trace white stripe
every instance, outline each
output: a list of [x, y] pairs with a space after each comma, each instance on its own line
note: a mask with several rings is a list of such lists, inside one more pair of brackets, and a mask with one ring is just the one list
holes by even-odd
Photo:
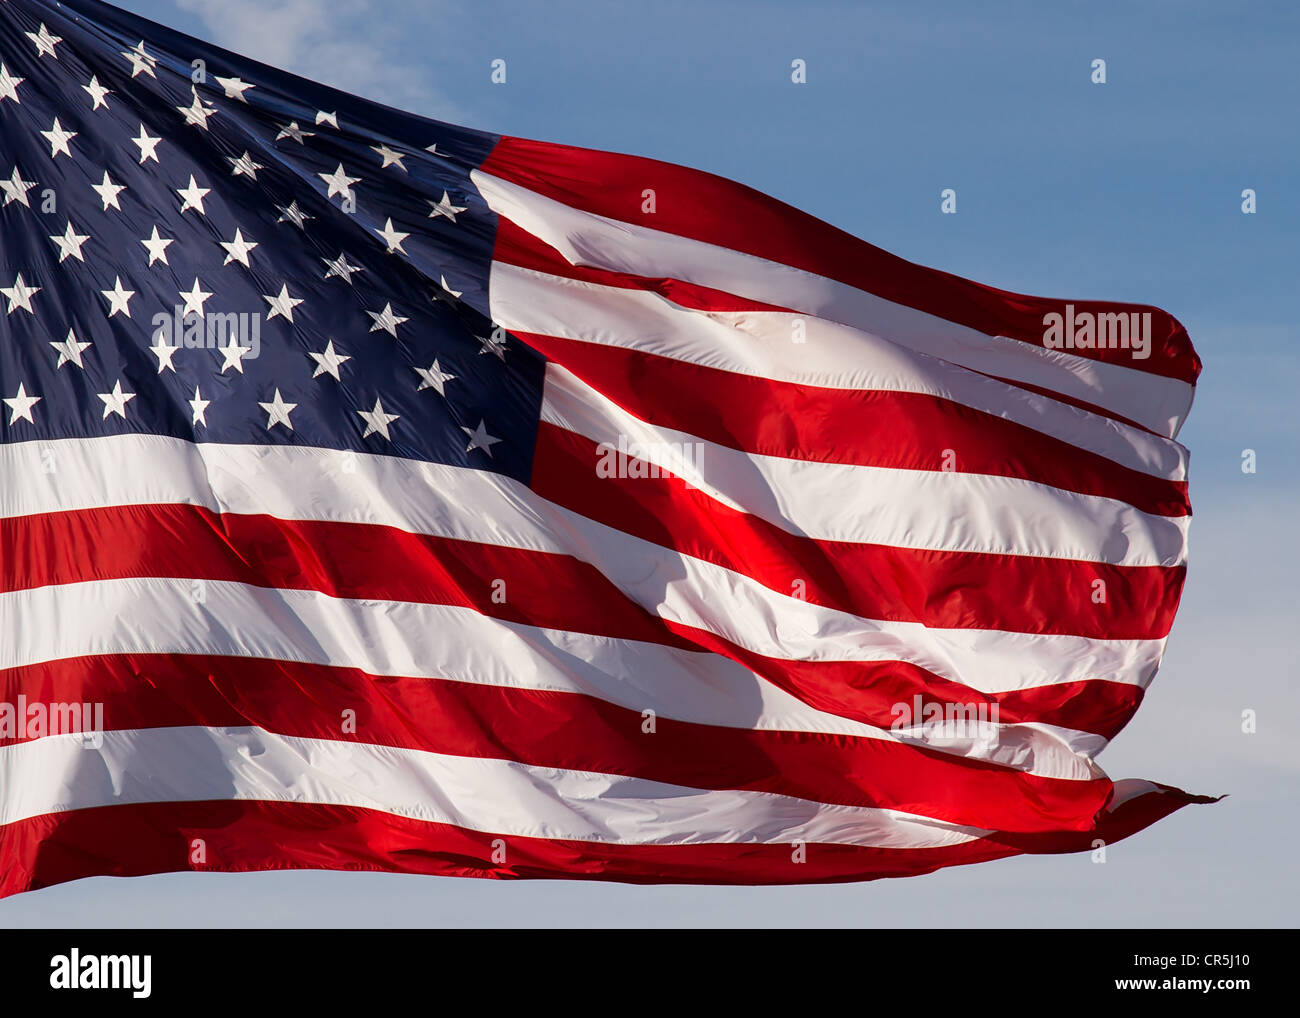
[[891, 732], [814, 709], [725, 657], [642, 642], [536, 627], [493, 619], [465, 607], [379, 600], [335, 598], [313, 590], [281, 590], [225, 581], [196, 581], [189, 578], [126, 578], [65, 584], [0, 593], [0, 669], [91, 655], [140, 654], [187, 654], [258, 658], [354, 668], [373, 674], [442, 679], [483, 685], [587, 694], [638, 712], [651, 708], [662, 718], [737, 728], [821, 732], [897, 741], [930, 743], [950, 755], [971, 756], [1049, 777], [1086, 780], [1097, 775], [1079, 752], [1096, 752], [1096, 737], [1044, 725], [989, 725], [985, 733], [950, 741], [934, 730], [896, 737]]
[[614, 450], [639, 446], [642, 458], [665, 468], [731, 508], [753, 515], [795, 535], [821, 540], [885, 545], [902, 548], [1032, 556], [1103, 562], [1126, 566], [1176, 566], [1185, 562], [1189, 518], [1146, 513], [1116, 499], [1078, 493], [1015, 477], [804, 461], [748, 453], [641, 421], [558, 364], [547, 364], [541, 419], [609, 447], [608, 464], [616, 467]]
[[[634, 601], [661, 617], [713, 632], [765, 656], [802, 660], [907, 661], [986, 693], [1098, 678], [1146, 686], [1155, 674], [1165, 640], [1097, 640], [1084, 637], [933, 628], [914, 623], [872, 621], [774, 592], [749, 577], [633, 537], [552, 504], [510, 478], [464, 468], [341, 451], [283, 446], [198, 445], [160, 436], [120, 436], [0, 445], [0, 476], [15, 480], [0, 488], [0, 517], [120, 504], [189, 503], [224, 512], [263, 513], [282, 518], [379, 524], [435, 536], [571, 555], [595, 566]], [[57, 469], [43, 471], [47, 451]]]
[[965, 843], [987, 832], [886, 809], [823, 804], [774, 793], [700, 789], [631, 777], [526, 765], [511, 761], [446, 755], [418, 750], [275, 735], [256, 728], [179, 727], [105, 732], [99, 749], [83, 747], [78, 736], [61, 735], [0, 748], [0, 825], [53, 813], [123, 804], [206, 801], [273, 801], [357, 807], [499, 835], [621, 844], [788, 843], [796, 841], [892, 848], [922, 848]]
[[[221, 511], [270, 514], [279, 517], [388, 524], [417, 532], [571, 554], [570, 532], [577, 528], [587, 535], [596, 524], [543, 499], [526, 486], [501, 475], [442, 464], [325, 449], [190, 442], [165, 436], [124, 435], [0, 444], [0, 476], [14, 481], [0, 486], [0, 518], [110, 505], [183, 502]], [[1184, 559], [1188, 517], [1154, 517], [1154, 537], [1145, 532], [1148, 516], [1115, 501], [1065, 492], [1054, 502], [1058, 489], [990, 475], [950, 475], [941, 472], [886, 470], [755, 457], [793, 476], [793, 491], [765, 492], [760, 478], [736, 477], [740, 493], [732, 504], [778, 522], [784, 515], [772, 499], [797, 499], [811, 469], [869, 471], [870, 480], [834, 493], [834, 504], [821, 507], [829, 521], [799, 520], [788, 530], [834, 539], [863, 540], [942, 551], [990, 551], [1136, 565], [1169, 564]], [[869, 512], [867, 504], [847, 500], [848, 491], [868, 498], [867, 485], [889, 483], [896, 499], [906, 497], [932, 509], [932, 515], [902, 525], [901, 508], [881, 505], [872, 529], [853, 529], [855, 517]], [[756, 472], [745, 454], [714, 445], [715, 456], [733, 455], [746, 475]], [[1072, 513], [1082, 531], [1092, 539], [1076, 539], [1056, 518]], [[1017, 522], [1012, 510], [1026, 489], [1039, 497], [1024, 502], [1024, 518]], [[1110, 531], [1085, 518], [1090, 511], [1109, 521]], [[912, 544], [912, 534], [924, 526], [926, 537]], [[1060, 542], [1056, 545], [1039, 536], [1040, 529]], [[96, 451], [113, 459], [95, 461]], [[430, 489], [440, 497], [430, 505]]]
[[[882, 298], [849, 285], [745, 253], [578, 210], [476, 169], [470, 176], [490, 208], [559, 251], [570, 263], [655, 278], [670, 277], [706, 286], [757, 301], [816, 315], [982, 372], [1032, 384], [1108, 409], [1172, 438], [1190, 407], [1192, 388], [1186, 382], [1001, 337], [991, 337], [970, 328]], [[490, 289], [495, 319], [495, 275]]]
[[[913, 392], [934, 396], [1019, 423], [1142, 472], [1175, 480], [1186, 480], [1187, 450], [1174, 441], [1044, 396], [846, 326], [807, 315], [759, 311], [700, 311], [678, 305], [655, 293], [576, 280], [495, 262], [490, 277], [493, 321], [508, 330], [646, 352], [684, 362], [758, 378], [833, 389]], [[802, 323], [802, 342], [795, 342], [796, 322]]]

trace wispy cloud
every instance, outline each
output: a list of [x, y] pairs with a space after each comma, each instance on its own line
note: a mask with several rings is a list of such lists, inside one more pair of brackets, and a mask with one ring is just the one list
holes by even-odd
[[[174, 0], [178, 8], [196, 14], [208, 29], [213, 42], [255, 59], [374, 100], [440, 119], [464, 123], [473, 120], [430, 81], [434, 65], [407, 61], [399, 55], [414, 12], [401, 10], [402, 18], [393, 17], [397, 4], [380, 0], [212, 0]], [[438, 0], [421, 5], [419, 17], [441, 19], [452, 15], [447, 5]]]

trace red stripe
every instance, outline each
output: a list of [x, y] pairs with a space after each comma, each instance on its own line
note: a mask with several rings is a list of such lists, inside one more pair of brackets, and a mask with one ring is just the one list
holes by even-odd
[[[682, 307], [705, 312], [730, 312], [753, 311], [796, 313], [791, 309], [747, 299], [718, 290], [669, 278], [652, 278], [571, 264], [558, 251], [506, 218], [499, 216], [497, 237], [493, 257], [495, 261], [557, 276], [608, 286], [656, 294]], [[984, 372], [978, 372], [995, 380], [1110, 419], [1152, 435], [1160, 435], [1156, 431], [1109, 408], [1041, 386]]]
[[[785, 596], [802, 589], [806, 600], [871, 619], [918, 623], [937, 628], [965, 628], [1082, 636], [1106, 639], [1160, 639], [1170, 630], [1185, 575], [1185, 567], [1128, 566], [1029, 556], [922, 550], [812, 539], [795, 535], [755, 516], [735, 510], [675, 478], [600, 477], [596, 469], [601, 456], [597, 442], [544, 421], [539, 428], [531, 487], [543, 497], [580, 514], [659, 545], [740, 572]], [[1094, 581], [1105, 581], [1106, 603], [1093, 604]]]
[[572, 264], [557, 250], [504, 216], [498, 216], [498, 225], [492, 260], [552, 275], [622, 289], [633, 289], [648, 293], [654, 293], [680, 306], [699, 311], [735, 312], [758, 311], [798, 313], [791, 309], [738, 296], [724, 291], [669, 277], [655, 278]]
[[[664, 632], [662, 619], [633, 602], [592, 565], [571, 556], [412, 533], [391, 527], [346, 522], [285, 520], [263, 515], [220, 514], [184, 503], [109, 507], [0, 519], [0, 542], [15, 552], [0, 563], [0, 591], [98, 579], [144, 576], [180, 576], [320, 591], [335, 596], [458, 605], [522, 624], [688, 647]], [[881, 620], [922, 623], [930, 627], [1072, 634], [1096, 638], [1158, 639], [1168, 634], [1186, 567], [1124, 566], [1024, 556], [908, 549], [801, 538], [724, 505], [674, 478], [600, 478], [595, 474], [596, 445], [584, 437], [544, 423], [537, 454], [546, 458], [545, 476], [535, 482], [539, 495], [654, 543], [748, 575], [781, 594], [790, 594], [803, 579], [807, 601]], [[1093, 582], [1106, 582], [1107, 603], [1092, 605]], [[493, 600], [493, 582], [504, 580], [505, 602]]]
[[668, 628], [702, 646], [734, 660], [816, 709], [886, 729], [896, 716], [891, 709], [897, 704], [912, 704], [917, 696], [925, 704], [997, 707], [1000, 724], [1041, 723], [1112, 738], [1127, 724], [1140, 705], [1145, 691], [1136, 685], [1099, 679], [1055, 684], [987, 694], [904, 661], [807, 661], [768, 657], [754, 652], [704, 630], [668, 621]]
[[379, 676], [358, 669], [252, 658], [194, 655], [105, 655], [48, 662], [0, 672], [5, 702], [78, 703], [101, 703], [105, 731], [200, 725], [217, 728], [251, 725], [286, 736], [397, 747], [455, 756], [511, 760], [530, 765], [631, 776], [694, 788], [767, 792], [821, 802], [893, 809], [967, 826], [1023, 831], [1087, 830], [1112, 793], [1109, 779], [1070, 780], [1051, 778], [901, 743], [846, 735], [744, 729], [657, 718], [651, 733], [641, 712], [586, 695], [415, 677]]
[[[1038, 721], [1110, 736], [1123, 727], [1141, 701], [1141, 690], [1131, 685], [1097, 680], [989, 695], [903, 662], [798, 662], [761, 656], [703, 630], [667, 622], [637, 605], [593, 567], [572, 557], [414, 534], [383, 526], [222, 514], [192, 505], [165, 504], [111, 507], [0, 520], [0, 545], [15, 551], [0, 563], [0, 591], [103, 579], [158, 576], [180, 576], [281, 588], [318, 590], [331, 596], [459, 605], [509, 622], [718, 653], [737, 661], [817, 708], [887, 729], [895, 719], [892, 706], [920, 695], [925, 703], [998, 705], [1002, 722]], [[902, 585], [915, 563], [882, 563], [879, 576], [895, 578], [900, 598], [914, 588]], [[986, 597], [988, 577], [974, 576], [961, 596]], [[507, 600], [500, 604], [490, 596], [492, 579], [504, 579]], [[855, 582], [876, 576], [868, 563]]]
[[[89, 876], [130, 876], [191, 870], [226, 872], [307, 869], [393, 872], [508, 879], [554, 877], [645, 883], [754, 884], [824, 883], [906, 876], [1028, 852], [1087, 851], [1095, 837], [1112, 844], [1192, 802], [1212, 801], [1172, 790], [1127, 802], [1093, 831], [1064, 836], [999, 836], [941, 848], [900, 850], [814, 843], [806, 846], [802, 863], [792, 846], [740, 844], [644, 846], [507, 837], [352, 807], [256, 801], [234, 801], [125, 805], [43, 815], [0, 828], [0, 897]], [[201, 846], [204, 863], [192, 862]]]
[[684, 362], [638, 350], [518, 332], [515, 336], [572, 372], [622, 408], [645, 421], [748, 453], [809, 461], [939, 472], [944, 470], [945, 453], [956, 456], [951, 468], [959, 472], [1019, 478], [1082, 494], [1117, 499], [1153, 515], [1189, 516], [1188, 485], [1138, 471], [1019, 423], [936, 396], [913, 392], [833, 389], [772, 380]]
[[[171, 503], [157, 506], [117, 506], [0, 519], [0, 545], [15, 551], [0, 563], [0, 591], [131, 576], [182, 576], [316, 591], [337, 596], [465, 606], [500, 619], [542, 627], [685, 647], [664, 633], [663, 621], [621, 593], [597, 568], [572, 556], [418, 534], [379, 525], [215, 513], [207, 508]], [[533, 486], [544, 498], [664, 547], [743, 573], [784, 595], [802, 589], [807, 601], [873, 619], [921, 623], [933, 628], [1072, 634], [1098, 638], [1163, 638], [1169, 631], [1187, 567], [1124, 566], [1027, 556], [920, 550], [798, 537], [684, 486], [675, 478], [597, 477], [595, 442], [545, 423], [538, 437], [538, 475]], [[1105, 581], [1106, 603], [1092, 605], [1093, 581]], [[504, 581], [504, 603], [492, 598], [496, 580]]]
[[[220, 514], [188, 503], [118, 506], [0, 519], [0, 546], [14, 551], [0, 562], [0, 592], [101, 579], [160, 576], [238, 582], [265, 587], [317, 590], [335, 597], [376, 599], [462, 606], [509, 622], [693, 649], [693, 645], [667, 632], [661, 620], [629, 599], [593, 566], [571, 556], [412, 533], [392, 527], [346, 522], [284, 520], [265, 515]], [[504, 601], [493, 597], [495, 580], [504, 581]]]
[[[580, 210], [743, 252], [834, 279], [896, 303], [931, 313], [991, 336], [1007, 336], [1042, 348], [1045, 314], [1062, 312], [1066, 301], [1014, 294], [903, 260], [773, 198], [725, 178], [656, 160], [503, 136], [480, 170]], [[1078, 355], [1194, 384], [1202, 365], [1182, 325], [1168, 313], [1146, 305], [1072, 300], [1077, 313], [1150, 312], [1152, 316], [1152, 352], [1148, 361], [1134, 360], [1126, 349], [1070, 350]], [[656, 214], [646, 215], [641, 210], [644, 188], [655, 189]]]

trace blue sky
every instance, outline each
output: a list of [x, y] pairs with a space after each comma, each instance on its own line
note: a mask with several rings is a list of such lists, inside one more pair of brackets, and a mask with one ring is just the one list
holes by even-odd
[[[543, 4], [456, 0], [135, 0], [121, 5], [164, 24], [389, 104], [487, 130], [652, 156], [721, 173], [779, 197], [904, 257], [1010, 290], [1055, 297], [1129, 300], [1160, 305], [1184, 322], [1206, 365], [1182, 442], [1193, 451], [1190, 579], [1163, 669], [1137, 718], [1099, 760], [1112, 777], [1147, 777], [1227, 799], [1212, 807], [1193, 807], [1110, 849], [1104, 866], [1084, 855], [1014, 859], [902, 881], [806, 888], [647, 888], [571, 882], [508, 882], [364, 874], [179, 874], [129, 880], [93, 879], [0, 901], [0, 925], [377, 925], [1294, 926], [1300, 871], [1294, 864], [1300, 761], [1290, 727], [1296, 714], [1296, 521], [1300, 514], [1300, 357], [1290, 304], [1300, 260], [1300, 204], [1297, 200], [1300, 6], [1288, 3], [786, 3], [669, 0], [640, 6], [555, 0]], [[958, 214], [939, 214], [940, 189], [957, 189]], [[807, 85], [790, 83], [792, 59], [807, 61]], [[489, 63], [507, 60], [507, 83], [491, 84]], [[1258, 213], [1241, 214], [1242, 189], [1257, 191]], [[1107, 61], [1107, 84], [1090, 83], [1090, 63]], [[1258, 712], [1257, 734], [1240, 732], [1244, 709]], [[1256, 450], [1257, 473], [1242, 474], [1242, 450]]]

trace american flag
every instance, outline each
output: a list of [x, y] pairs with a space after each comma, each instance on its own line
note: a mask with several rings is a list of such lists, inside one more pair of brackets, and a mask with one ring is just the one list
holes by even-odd
[[793, 883], [893, 877], [1023, 853], [1083, 850], [1125, 836], [1200, 797], [1144, 781], [1111, 781], [1094, 758], [1133, 715], [1160, 662], [1185, 577], [1188, 453], [1176, 441], [1201, 365], [1180, 323], [1155, 307], [1017, 296], [903, 261], [748, 187], [668, 163], [484, 133], [397, 111], [262, 65], [92, 0], [7, 0], [0, 24], [0, 894], [97, 874], [330, 867], [488, 877], [588, 877], [640, 882]]

